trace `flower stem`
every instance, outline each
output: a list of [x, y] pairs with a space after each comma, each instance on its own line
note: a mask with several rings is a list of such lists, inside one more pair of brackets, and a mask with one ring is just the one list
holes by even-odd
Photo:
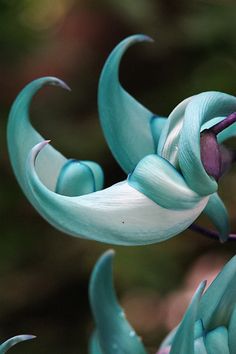
[[[189, 229], [194, 232], [197, 232], [207, 237], [215, 240], [219, 240], [219, 234], [215, 231], [193, 223], [193, 224], [189, 226]], [[236, 241], [236, 234], [230, 234], [228, 238], [228, 241]]]
[[214, 133], [216, 135], [223, 131], [224, 130], [228, 127], [236, 122], [236, 111], [228, 116], [220, 122], [216, 124], [212, 127], [211, 126], [210, 131]]

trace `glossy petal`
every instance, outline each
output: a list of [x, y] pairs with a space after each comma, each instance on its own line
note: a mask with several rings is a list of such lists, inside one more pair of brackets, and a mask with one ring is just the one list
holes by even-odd
[[[226, 327], [219, 327], [214, 330], [208, 333], [205, 340], [207, 350], [207, 354], [230, 354], [228, 342], [228, 332]], [[233, 352], [234, 351], [230, 352], [233, 353]]]
[[89, 354], [104, 354], [104, 353], [101, 348], [98, 337], [98, 335], [97, 331], [94, 331], [94, 332], [91, 337], [89, 344]]
[[34, 337], [36, 336], [28, 335], [18, 335], [20, 336], [16, 336], [9, 339], [0, 345], [0, 354], [4, 354], [12, 347], [18, 343], [24, 341], [32, 339], [36, 338]]
[[202, 125], [206, 122], [216, 117], [228, 115], [236, 110], [236, 98], [229, 95], [217, 92], [207, 92], [194, 96], [186, 107], [183, 125], [181, 131], [179, 142], [179, 149], [178, 154], [181, 171], [190, 188], [191, 188], [200, 195], [208, 195], [217, 191], [217, 184], [215, 180], [207, 174], [201, 161], [200, 152], [200, 134]]
[[181, 323], [180, 324], [174, 337], [171, 349], [170, 354], [194, 354], [194, 330], [197, 313], [200, 300], [203, 292], [207, 282], [202, 282], [199, 286], [196, 292], [193, 297], [191, 302], [187, 310]]
[[228, 338], [230, 353], [233, 353], [235, 351], [236, 345], [236, 337], [235, 332], [236, 334], [236, 306], [235, 304], [234, 309], [231, 315], [230, 320], [228, 327]]
[[203, 337], [199, 338], [197, 338], [194, 343], [194, 354], [208, 354]]
[[[100, 167], [96, 164], [92, 162], [82, 161], [84, 162], [70, 159], [63, 166], [58, 177], [55, 192], [63, 195], [72, 196], [78, 196], [88, 194], [96, 191], [102, 189], [103, 185], [103, 173]], [[96, 178], [93, 177], [96, 176]]]
[[209, 217], [213, 224], [217, 229], [219, 233], [221, 242], [225, 242], [226, 241], [230, 232], [229, 218], [227, 210], [224, 204], [216, 192], [210, 196], [210, 197], [208, 202], [204, 210], [204, 213]]
[[[31, 101], [33, 97], [39, 89], [46, 85], [50, 85], [59, 86], [68, 90], [68, 86], [62, 81], [53, 77], [45, 77], [33, 81], [22, 90], [15, 101], [10, 112], [7, 131], [8, 147], [11, 161], [15, 175], [24, 192], [29, 199], [31, 198], [31, 194], [27, 188], [25, 167], [28, 155], [31, 149], [38, 143], [45, 141], [42, 137], [32, 126], [29, 120], [29, 110]], [[37, 160], [36, 169], [41, 180], [49, 189], [54, 191], [58, 182], [58, 178], [65, 167], [68, 164], [67, 159], [50, 145], [48, 145], [44, 150]], [[91, 172], [95, 172], [91, 178], [92, 184], [99, 187], [104, 178], [100, 167], [98, 166], [91, 168]], [[79, 169], [70, 169], [70, 178], [73, 179], [73, 185], [76, 185], [75, 180], [78, 179], [78, 184], [80, 183], [81, 177]], [[70, 187], [69, 195], [73, 192], [73, 188]], [[92, 166], [96, 166], [94, 162]]]
[[102, 353], [109, 354], [115, 352], [122, 354], [146, 354], [145, 349], [140, 339], [130, 325], [125, 317], [123, 310], [118, 303], [117, 300], [113, 285], [112, 268], [113, 251], [108, 251], [99, 259], [94, 269], [90, 280], [89, 293], [90, 303], [95, 320], [97, 329], [98, 340], [102, 349]]
[[205, 329], [209, 331], [219, 326], [226, 326], [228, 325], [233, 311], [235, 306], [236, 292], [236, 255], [227, 263], [219, 274], [210, 286], [206, 291], [201, 300], [198, 313], [197, 318], [202, 319], [203, 323]]
[[162, 157], [169, 161], [173, 166], [178, 167], [178, 147], [181, 129], [182, 129], [185, 111], [188, 104], [192, 98], [191, 96], [183, 101], [179, 104], [177, 106], [171, 113], [167, 120], [167, 122], [163, 128], [160, 137], [158, 145], [158, 154]]
[[[128, 48], [135, 43], [145, 41], [152, 41], [149, 37], [142, 35], [135, 35], [127, 38], [120, 43], [111, 53], [106, 62], [101, 75], [98, 92], [98, 103], [100, 120], [106, 140], [115, 158], [127, 174], [131, 172], [142, 158], [149, 154], [156, 153], [155, 146], [157, 144], [158, 136], [156, 133], [156, 122], [153, 123], [153, 118], [157, 119], [153, 113], [148, 110], [137, 101], [128, 93], [124, 90], [119, 81], [119, 66], [123, 55]], [[151, 127], [152, 123], [154, 125], [155, 139], [154, 138]], [[160, 118], [161, 123], [159, 127], [162, 128], [163, 118]]]
[[142, 159], [139, 163], [132, 174], [129, 177], [128, 181], [130, 185], [158, 204], [165, 208], [178, 210], [195, 208], [198, 203], [204, 199], [190, 189], [180, 173], [168, 161], [157, 155], [149, 155]]
[[57, 194], [47, 189], [38, 177], [34, 167], [35, 160], [38, 153], [45, 144], [41, 143], [33, 149], [28, 161], [27, 171], [28, 175], [28, 187], [31, 192], [31, 201], [36, 208], [46, 219], [50, 223], [59, 229], [74, 236], [80, 236], [108, 243], [130, 245], [147, 244], [161, 241], [179, 233], [187, 228], [197, 217], [206, 205], [208, 199], [204, 198], [195, 205], [192, 209], [180, 210], [172, 210], [163, 208], [129, 185], [126, 181], [118, 183], [107, 189], [79, 197], [69, 197]]

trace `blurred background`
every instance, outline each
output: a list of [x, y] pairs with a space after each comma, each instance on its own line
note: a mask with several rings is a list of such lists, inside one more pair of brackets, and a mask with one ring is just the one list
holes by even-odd
[[[129, 92], [152, 111], [166, 117], [178, 103], [188, 96], [207, 90], [218, 90], [235, 95], [236, 59], [235, 0], [200, 0], [190, 2], [186, 0], [128, 0], [124, 1], [108, 0], [0, 0], [0, 178], [0, 221], [1, 225], [0, 254], [0, 335], [1, 341], [15, 334], [32, 333], [38, 337], [34, 342], [20, 344], [12, 349], [12, 353], [22, 353], [66, 354], [87, 353], [87, 344], [93, 325], [87, 297], [88, 279], [96, 260], [109, 246], [64, 235], [47, 224], [34, 210], [24, 197], [15, 180], [9, 163], [6, 145], [5, 132], [9, 108], [19, 90], [28, 82], [41, 76], [54, 75], [67, 82], [72, 89], [71, 93], [55, 88], [45, 88], [34, 98], [31, 113], [32, 122], [45, 138], [52, 140], [52, 144], [67, 157], [97, 161], [104, 168], [107, 187], [125, 177], [109, 151], [99, 125], [97, 107], [97, 84], [103, 64], [113, 47], [126, 36], [137, 33], [144, 33], [154, 38], [155, 43], [140, 43], [129, 49], [122, 62], [120, 76], [122, 83]], [[174, 238], [164, 243], [142, 247], [113, 247], [117, 251], [114, 267], [115, 283], [120, 300], [132, 325], [142, 337], [149, 352], [154, 354], [163, 336], [178, 323], [195, 288], [202, 279], [212, 279], [222, 266], [235, 252], [236, 244], [228, 243], [223, 245], [187, 230], [183, 235]], [[230, 212], [232, 229], [236, 230], [235, 213], [236, 197], [234, 180], [236, 172], [234, 168], [222, 181], [220, 191]], [[207, 220], [201, 218], [199, 222], [207, 224]]]

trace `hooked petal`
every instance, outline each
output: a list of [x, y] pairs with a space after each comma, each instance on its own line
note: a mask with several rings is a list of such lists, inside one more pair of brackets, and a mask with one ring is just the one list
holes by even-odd
[[0, 354], [4, 354], [13, 346], [20, 342], [33, 339], [36, 337], [32, 335], [17, 335], [19, 336], [15, 336], [9, 339], [0, 345]]
[[200, 282], [200, 284], [194, 295], [190, 304], [183, 318], [183, 319], [178, 328], [172, 343], [170, 354], [194, 354], [194, 330], [196, 318], [200, 300], [203, 292], [206, 285], [206, 281]]
[[96, 323], [98, 340], [103, 354], [109, 354], [112, 352], [116, 352], [126, 354], [146, 354], [146, 351], [140, 339], [130, 325], [126, 318], [123, 310], [118, 303], [113, 285], [112, 266], [112, 261], [114, 252], [112, 250], [105, 252], [96, 264], [91, 276], [89, 290], [89, 297], [92, 310]]
[[28, 159], [27, 172], [28, 189], [30, 190], [30, 200], [35, 207], [47, 221], [59, 229], [69, 234], [109, 243], [116, 244], [131, 245], [148, 244], [163, 241], [185, 230], [198, 216], [204, 208], [207, 202], [208, 198], [202, 198], [192, 209], [178, 210], [164, 208], [154, 202], [124, 181], [116, 184], [109, 188], [93, 193], [77, 197], [70, 197], [57, 194], [49, 190], [40, 180], [35, 170], [34, 164], [38, 153], [46, 143], [40, 143], [32, 151]]
[[[125, 39], [112, 51], [105, 64], [100, 77], [98, 92], [98, 105], [101, 124], [107, 142], [116, 160], [127, 174], [131, 172], [140, 160], [147, 155], [155, 152], [155, 143], [157, 143], [158, 136], [155, 132], [155, 142], [151, 127], [153, 117], [158, 120], [154, 114], [148, 110], [137, 101], [128, 93], [124, 90], [119, 81], [119, 66], [123, 55], [128, 48], [135, 43], [145, 41], [152, 41], [150, 37], [143, 35], [134, 35]], [[163, 118], [160, 118], [161, 124], [158, 128], [162, 128]]]
[[[65, 89], [69, 89], [67, 85], [62, 81], [53, 77], [45, 77], [33, 81], [24, 88], [17, 97], [12, 107], [10, 112], [7, 130], [8, 148], [11, 161], [15, 175], [26, 196], [30, 199], [30, 194], [26, 180], [26, 163], [30, 150], [37, 144], [44, 141], [43, 137], [33, 128], [29, 120], [29, 109], [32, 98], [43, 86], [48, 85], [60, 86]], [[41, 180], [49, 189], [54, 191], [56, 188], [58, 178], [67, 164], [67, 159], [59, 152], [50, 145], [47, 145], [42, 153], [37, 160], [36, 167], [37, 172]], [[96, 167], [90, 168], [94, 175], [92, 177], [96, 186], [100, 187], [103, 176], [101, 169], [98, 165]], [[78, 179], [79, 184], [82, 178], [79, 170], [75, 168], [70, 170], [70, 178], [73, 179], [73, 185], [76, 184], [75, 180]], [[73, 187], [69, 190], [69, 194], [73, 191]], [[91, 162], [84, 162], [88, 165]], [[91, 163], [95, 166], [97, 164]]]
[[223, 242], [227, 241], [230, 232], [229, 217], [228, 212], [223, 202], [217, 193], [213, 193], [215, 194], [210, 195], [208, 202], [204, 210], [204, 211], [210, 219], [218, 231], [221, 242]]
[[184, 120], [179, 141], [179, 164], [184, 177], [189, 186], [200, 195], [208, 195], [216, 192], [218, 186], [215, 180], [207, 174], [201, 161], [200, 146], [200, 134], [202, 125], [206, 122], [216, 117], [228, 115], [236, 110], [236, 98], [229, 95], [217, 92], [206, 92], [194, 96], [186, 107]]

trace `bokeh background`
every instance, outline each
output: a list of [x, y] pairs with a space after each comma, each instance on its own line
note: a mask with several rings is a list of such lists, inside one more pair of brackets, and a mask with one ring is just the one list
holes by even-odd
[[[89, 275], [98, 256], [111, 246], [67, 236], [49, 226], [33, 209], [23, 195], [15, 181], [8, 159], [5, 132], [8, 112], [14, 97], [26, 83], [40, 76], [53, 75], [65, 80], [72, 89], [71, 93], [55, 88], [45, 88], [34, 98], [31, 113], [32, 122], [45, 138], [51, 139], [54, 146], [68, 157], [97, 161], [103, 166], [106, 178], [106, 186], [125, 178], [108, 149], [99, 125], [97, 107], [97, 86], [100, 73], [105, 60], [114, 46], [126, 36], [137, 33], [144, 33], [153, 37], [155, 42], [151, 44], [138, 44], [129, 49], [122, 62], [120, 76], [122, 83], [130, 93], [156, 113], [167, 116], [180, 101], [189, 96], [207, 90], [217, 90], [236, 95], [236, 41], [235, 20], [236, 4], [234, 0], [200, 0], [196, 1], [180, 0], [128, 0], [124, 1], [108, 0], [0, 0], [0, 186], [1, 237], [0, 242], [0, 335], [2, 340], [15, 334], [26, 333], [36, 334], [38, 338], [30, 343], [23, 343], [12, 349], [12, 353], [74, 354], [87, 352], [87, 344], [93, 325], [87, 297], [87, 291]], [[142, 337], [149, 352], [154, 353], [163, 337], [179, 320], [193, 292], [200, 280], [213, 277], [224, 263], [235, 253], [236, 243], [221, 244], [189, 231], [162, 244], [141, 247], [113, 247], [117, 251], [114, 270], [116, 288], [121, 302], [131, 323]], [[220, 191], [230, 212], [232, 229], [236, 230], [235, 213], [236, 200], [234, 179], [236, 171], [232, 170], [222, 181]], [[208, 223], [202, 217], [199, 222]]]

